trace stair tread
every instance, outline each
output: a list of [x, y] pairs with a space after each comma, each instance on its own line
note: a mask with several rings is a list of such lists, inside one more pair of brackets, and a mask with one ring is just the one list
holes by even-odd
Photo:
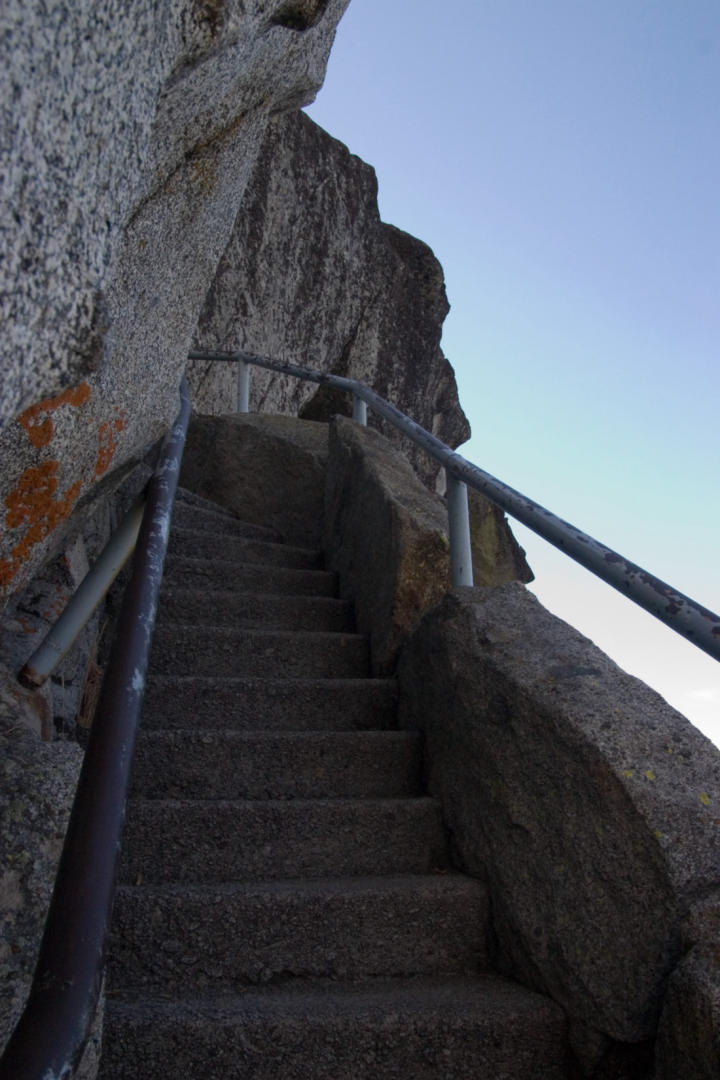
[[150, 666], [167, 672], [182, 674], [191, 668], [201, 673], [223, 675], [245, 674], [252, 675], [273, 675], [279, 670], [289, 675], [310, 675], [321, 678], [364, 675], [370, 672], [369, 638], [365, 635], [344, 631], [269, 629], [265, 627], [203, 626], [200, 634], [196, 622], [169, 623], [164, 621], [156, 627], [151, 650]]
[[214, 730], [205, 728], [198, 730], [156, 730], [140, 732], [134, 761], [132, 791], [147, 797], [254, 798], [268, 798], [410, 796], [420, 790], [420, 733], [393, 731], [317, 731], [311, 732]]
[[324, 569], [324, 554], [319, 549], [289, 544], [252, 536], [244, 536], [204, 529], [196, 530], [176, 525], [171, 530], [168, 549], [169, 556], [182, 556], [255, 563], [303, 569]]
[[208, 559], [175, 554], [169, 551], [165, 561], [165, 567], [161, 597], [166, 587], [176, 583], [178, 578], [185, 580], [189, 577], [209, 581], [217, 581], [224, 590], [233, 591], [239, 588], [247, 590], [247, 583], [251, 581], [256, 589], [258, 584], [262, 585], [261, 591], [286, 595], [322, 595], [335, 596], [337, 592], [337, 575], [333, 572], [320, 569], [307, 569], [279, 566], [260, 562], [224, 560], [217, 558]]
[[147, 681], [148, 686], [155, 684], [163, 688], [163, 693], [175, 686], [181, 690], [196, 685], [206, 689], [213, 685], [272, 691], [288, 691], [295, 693], [302, 689], [321, 691], [324, 693], [336, 691], [343, 693], [349, 690], [362, 692], [364, 688], [374, 692], [380, 691], [395, 697], [397, 693], [397, 681], [391, 677], [348, 677], [331, 680], [316, 678], [291, 677], [231, 676], [220, 676], [189, 674], [185, 675], [174, 675], [149, 671]]
[[327, 977], [358, 979], [366, 977], [480, 971], [487, 963], [486, 923], [488, 911], [488, 891], [483, 884], [463, 876], [450, 874], [336, 878], [243, 882], [219, 882], [213, 885], [124, 886], [117, 890], [110, 984], [122, 986], [160, 985], [176, 991], [188, 986], [258, 984], [275, 977]]
[[117, 889], [118, 896], [177, 897], [195, 898], [202, 901], [211, 895], [217, 897], [268, 896], [292, 900], [298, 898], [303, 900], [314, 897], [349, 896], [381, 893], [443, 895], [450, 893], [461, 893], [467, 895], [486, 895], [487, 887], [482, 881], [457, 872], [441, 870], [436, 873], [417, 873], [327, 877], [308, 879], [304, 877], [245, 881], [230, 880], [208, 883], [198, 882], [194, 883], [120, 884]]
[[[326, 607], [334, 609], [352, 610], [353, 606], [350, 601], [336, 597], [328, 596], [315, 596], [309, 595], [287, 596], [242, 589], [232, 590], [231, 598], [234, 604], [245, 599], [274, 603], [279, 603], [290, 600], [310, 606]], [[207, 588], [170, 584], [163, 590], [163, 601], [170, 597], [180, 596], [191, 598], [207, 597], [216, 600], [227, 600], [227, 591], [223, 588]]]
[[182, 742], [187, 745], [193, 743], [204, 744], [213, 741], [226, 740], [230, 742], [247, 743], [262, 742], [306, 745], [313, 742], [318, 743], [328, 741], [352, 745], [370, 739], [380, 742], [391, 742], [416, 746], [421, 740], [420, 732], [399, 730], [339, 731], [325, 731], [321, 729], [310, 729], [302, 731], [281, 731], [263, 729], [238, 731], [232, 728], [214, 728], [203, 726], [202, 730], [154, 729], [139, 731], [139, 741], [166, 743]]
[[229, 559], [223, 559], [212, 557], [193, 556], [175, 553], [169, 549], [166, 560], [166, 565], [180, 564], [186, 565], [190, 568], [200, 568], [208, 566], [221, 568], [226, 573], [230, 568], [260, 570], [286, 575], [289, 581], [293, 576], [301, 577], [314, 575], [318, 578], [322, 576], [335, 578], [336, 576], [333, 572], [317, 568], [310, 568], [277, 566], [260, 561]]
[[335, 597], [306, 595], [293, 596], [236, 590], [228, 595], [227, 591], [214, 588], [186, 588], [169, 586], [165, 589], [157, 620], [157, 625], [175, 622], [194, 622], [196, 626], [217, 625], [231, 625], [244, 628], [259, 627], [282, 630], [324, 630], [328, 632], [354, 632], [355, 626], [353, 604]]
[[[212, 633], [220, 637], [233, 637], [265, 640], [278, 639], [290, 642], [303, 638], [307, 638], [330, 642], [342, 639], [353, 641], [368, 641], [368, 635], [351, 631], [296, 630], [236, 627], [211, 624], [203, 627], [203, 634]], [[178, 621], [169, 621], [164, 623], [158, 633], [169, 633], [173, 631], [179, 631], [186, 632], [195, 637], [197, 633], [197, 626], [196, 622]]]
[[365, 979], [361, 982], [347, 982], [321, 978], [303, 980], [292, 979], [262, 986], [244, 987], [241, 993], [218, 993], [181, 996], [175, 998], [144, 996], [113, 989], [108, 996], [108, 1008], [143, 1017], [151, 1013], [159, 1017], [166, 1015], [221, 1019], [246, 1024], [250, 1014], [284, 1013], [310, 1020], [321, 1015], [349, 1015], [377, 1013], [378, 1019], [386, 1019], [389, 1013], [400, 1012], [416, 1015], [424, 1011], [435, 1017], [440, 1009], [457, 1018], [466, 1012], [481, 1020], [490, 1019], [494, 1012], [510, 1022], [529, 1012], [545, 1012], [552, 1020], [563, 1021], [562, 1009], [548, 998], [494, 972], [480, 972], [471, 976], [460, 974], [392, 978], [382, 977]]
[[285, 539], [274, 528], [243, 520], [237, 516], [215, 504], [196, 504], [178, 496], [174, 504], [171, 527], [197, 527], [201, 529], [211, 529], [224, 535], [253, 537], [282, 543]]
[[139, 875], [149, 882], [200, 882], [254, 880], [356, 876], [385, 872], [420, 873], [446, 866], [447, 856], [438, 803], [424, 796], [397, 798], [345, 798], [246, 800], [151, 799], [135, 796], [128, 801], [128, 814], [120, 870], [122, 881], [136, 881]]
[[388, 808], [401, 807], [408, 803], [411, 807], [426, 806], [438, 806], [437, 800], [424, 794], [411, 797], [335, 798], [277, 799], [222, 799], [176, 798], [158, 799], [135, 796], [128, 800], [128, 807], [177, 808], [237, 809], [243, 811], [261, 813], [274, 809], [296, 813], [313, 809], [333, 810], [344, 809], [365, 811], [370, 808]]
[[320, 979], [284, 982], [245, 989], [240, 993], [131, 1000], [111, 995], [106, 1003], [106, 1060], [100, 1074], [101, 1080], [136, 1080], [136, 1076], [165, 1077], [169, 1058], [175, 1055], [182, 1075], [214, 1080], [240, 1080], [250, 1075], [256, 1080], [298, 1080], [301, 1076], [321, 1080], [439, 1080], [565, 1080], [569, 1074], [564, 1050], [565, 1020], [561, 1010], [552, 1001], [494, 974], [480, 974], [471, 978], [460, 975], [368, 980], [360, 984]]
[[[297, 552], [324, 558], [324, 554], [321, 549], [314, 547], [275, 540], [257, 539], [250, 537], [223, 535], [222, 539], [223, 543], [230, 541], [235, 542], [241, 546], [256, 546], [260, 548], [265, 547], [275, 550]], [[203, 541], [208, 538], [212, 539], [212, 534], [208, 535], [208, 530], [190, 528], [187, 524], [171, 527], [171, 536], [193, 538]]]
[[176, 493], [176, 501], [181, 501], [191, 505], [208, 508], [220, 514], [237, 520], [237, 515], [232, 511], [222, 506], [216, 502], [199, 495], [185, 487], [178, 485]]

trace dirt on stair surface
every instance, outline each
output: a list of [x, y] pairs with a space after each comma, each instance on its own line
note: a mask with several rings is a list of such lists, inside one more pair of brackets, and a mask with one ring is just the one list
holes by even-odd
[[279, 542], [274, 520], [244, 522], [205, 499], [180, 491], [161, 603], [133, 778], [110, 946], [101, 1080], [151, 1080], [166, 1076], [226, 1080], [560, 1080], [568, 1074], [563, 1014], [553, 1003], [489, 971], [489, 901], [484, 883], [452, 871], [440, 807], [422, 788], [422, 747], [416, 734], [396, 730], [394, 680], [369, 678], [368, 640], [354, 633], [351, 606], [335, 598], [333, 577], [322, 569], [322, 553]]

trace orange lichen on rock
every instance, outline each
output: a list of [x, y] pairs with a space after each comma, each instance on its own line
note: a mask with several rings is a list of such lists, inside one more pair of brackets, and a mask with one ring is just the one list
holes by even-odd
[[124, 411], [119, 411], [114, 420], [102, 422], [99, 426], [98, 435], [99, 446], [94, 475], [96, 478], [102, 476], [108, 469], [114, 457], [118, 442], [117, 436], [126, 427], [127, 415]]
[[88, 401], [91, 395], [91, 389], [88, 383], [83, 381], [78, 386], [71, 388], [54, 398], [42, 400], [29, 408], [18, 417], [18, 421], [25, 431], [33, 447], [39, 448], [47, 446], [51, 440], [54, 432], [53, 413], [63, 405], [78, 407]]
[[0, 561], [0, 585], [9, 586], [30, 554], [32, 547], [38, 544], [65, 519], [69, 516], [82, 488], [82, 480], [78, 481], [69, 488], [62, 497], [56, 498], [58, 462], [51, 460], [24, 470], [16, 487], [5, 499], [5, 527], [12, 529], [27, 525], [27, 530], [21, 540], [12, 548], [10, 557]]

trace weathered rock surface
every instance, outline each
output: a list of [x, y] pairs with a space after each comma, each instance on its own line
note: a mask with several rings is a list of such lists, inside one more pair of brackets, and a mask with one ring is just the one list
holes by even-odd
[[[392, 672], [401, 645], [417, 627], [423, 615], [443, 598], [451, 582], [446, 502], [421, 484], [406, 458], [378, 433], [338, 415], [330, 425], [325, 510], [324, 547], [329, 567], [339, 573], [341, 593], [353, 599], [359, 631], [370, 634], [373, 670], [380, 675]], [[497, 585], [512, 580], [527, 580], [533, 577], [502, 513], [480, 496], [470, 501], [473, 565], [478, 585]]]
[[27, 5], [13, 1], [4, 8], [0, 68], [2, 111], [0, 190], [4, 260], [0, 288], [4, 335], [0, 362], [3, 477], [0, 498], [7, 509], [0, 546], [0, 586], [5, 596], [17, 590], [62, 543], [61, 527], [84, 499], [96, 498], [121, 467], [140, 457], [177, 412], [177, 387], [204, 298], [230, 234], [270, 114], [310, 101], [321, 82], [335, 28], [348, 0], [221, 0], [208, 4], [187, 0], [117, 4], [102, 13], [94, 3]]
[[720, 1063], [720, 896], [716, 892], [713, 897], [700, 902], [693, 908], [684, 926], [684, 942], [689, 951], [671, 977], [661, 1019], [658, 1041], [656, 1080], [710, 1080], [717, 1076]]
[[468, 500], [472, 553], [473, 581], [476, 586], [492, 586], [515, 581], [529, 583], [535, 578], [526, 560], [524, 551], [516, 542], [503, 511], [491, 503], [476, 491], [468, 487]]
[[426, 611], [437, 604], [450, 586], [450, 561], [447, 537], [447, 515], [442, 498], [433, 494], [419, 481], [410, 465], [378, 432], [363, 428], [340, 416], [330, 425], [325, 514], [325, 548], [328, 566], [339, 574], [340, 595], [353, 598], [358, 630], [370, 636], [373, 673], [385, 676], [393, 671], [399, 647], [417, 626]]
[[[500, 969], [553, 996], [573, 1019], [577, 1049], [591, 1075], [617, 1075], [600, 1069], [603, 1056], [623, 1061], [622, 1044], [630, 1058], [643, 1053], [642, 1043], [654, 1037], [669, 976], [684, 952], [683, 917], [697, 899], [720, 895], [720, 869], [717, 858], [720, 787], [720, 756], [711, 743], [652, 691], [623, 672], [581, 635], [548, 613], [518, 584], [491, 589], [455, 590], [426, 618], [402, 655], [399, 667], [404, 725], [427, 732], [430, 791], [442, 799], [459, 865], [490, 882]], [[695, 976], [694, 1010], [707, 1018], [718, 1000], [707, 991], [707, 953], [703, 973]]]
[[[308, 102], [321, 84], [334, 30], [348, 0], [119, 0], [110, 4], [8, 1], [0, 17], [0, 311], [4, 331], [0, 347], [0, 607], [13, 600], [2, 631], [6, 657], [18, 668], [74, 584], [86, 561], [108, 536], [100, 527], [97, 546], [88, 542], [87, 520], [114, 514], [123, 501], [117, 490], [178, 411], [177, 388], [205, 295], [231, 231], [270, 114]], [[58, 721], [73, 721], [93, 647], [88, 641], [67, 662], [40, 712], [25, 708], [4, 742], [2, 866], [3, 966], [3, 1034], [7, 1033], [25, 992], [49, 895], [53, 868], [75, 784], [81, 750], [68, 742], [44, 742], [20, 729], [29, 726], [49, 740]], [[14, 672], [2, 671], [0, 681], [14, 705]]]
[[[378, 219], [376, 173], [303, 114], [272, 118], [238, 219], [201, 316], [195, 344], [199, 348], [249, 352], [361, 379], [454, 448], [469, 436], [469, 427], [458, 402], [453, 370], [439, 348], [442, 324], [448, 309], [442, 270], [428, 246]], [[347, 399], [313, 385], [255, 369], [251, 373], [251, 409], [290, 414], [320, 420], [351, 408]], [[234, 374], [226, 365], [197, 363], [193, 369], [194, 399], [201, 410], [227, 412], [235, 408]], [[433, 481], [438, 467], [406, 447], [422, 476]]]
[[[47, 729], [52, 717], [47, 701], [39, 693], [31, 694], [19, 689], [3, 690], [0, 696], [0, 849], [3, 855], [0, 876], [0, 1047], [4, 1045], [22, 1009], [33, 971], [68, 817], [70, 803], [77, 781], [82, 755], [79, 745], [64, 741], [42, 742], [37, 728]], [[0, 672], [3, 686], [12, 687], [11, 674], [4, 667]]]

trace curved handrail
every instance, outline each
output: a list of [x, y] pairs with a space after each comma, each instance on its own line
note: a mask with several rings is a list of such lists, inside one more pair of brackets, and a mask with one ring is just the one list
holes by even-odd
[[193, 352], [189, 358], [238, 362], [346, 390], [368, 405], [445, 467], [450, 475], [478, 491], [499, 507], [715, 659], [720, 661], [720, 616], [542, 506], [468, 461], [361, 382], [314, 369], [273, 361], [247, 353]]
[[0, 1061], [0, 1080], [62, 1080], [73, 1075], [85, 1047], [96, 1008], [102, 979], [105, 942], [112, 907], [115, 873], [130, 769], [175, 493], [190, 411], [187, 383], [182, 379], [180, 412], [165, 440], [157, 469], [151, 481], [131, 574], [118, 624], [115, 642], [87, 746], [28, 1001]]

